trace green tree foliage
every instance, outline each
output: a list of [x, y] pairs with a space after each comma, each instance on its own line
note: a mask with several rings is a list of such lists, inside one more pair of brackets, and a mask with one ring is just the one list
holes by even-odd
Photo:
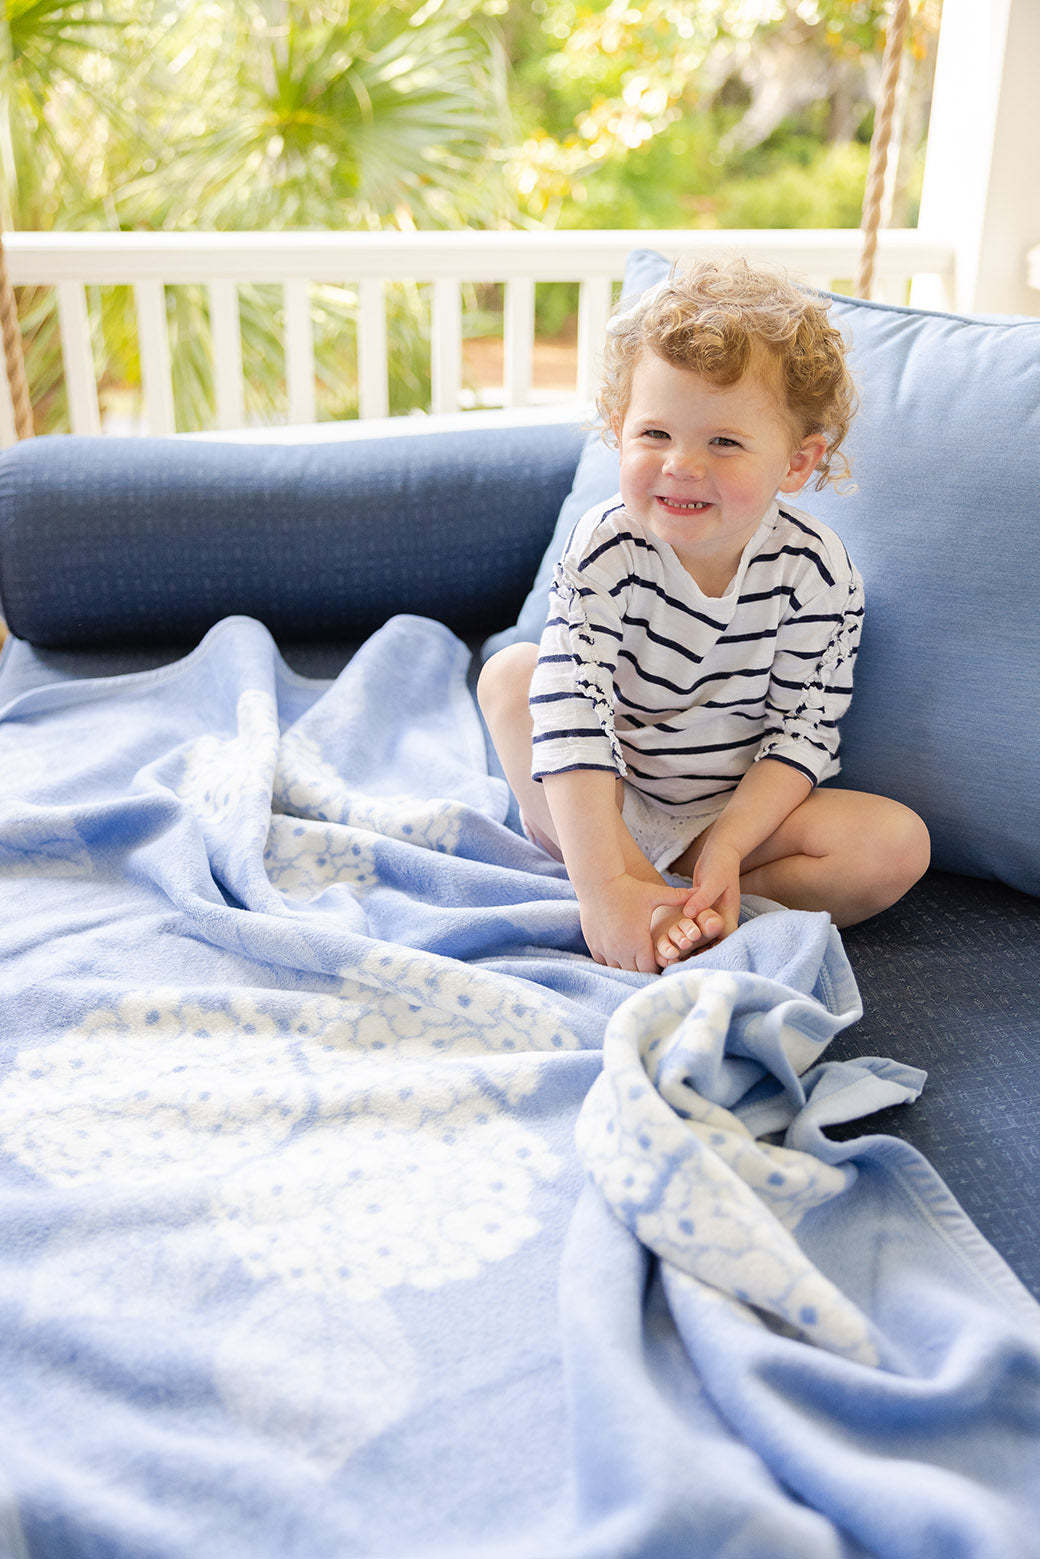
[[[122, 47], [118, 26], [99, 4], [85, 4], [83, 0], [4, 0], [0, 20], [0, 222], [5, 228], [106, 227], [110, 185], [103, 172], [108, 144], [133, 135], [133, 116], [124, 103], [135, 73], [134, 60]], [[65, 426], [64, 384], [53, 297], [46, 288], [22, 288], [18, 299], [27, 370], [37, 423], [42, 431]]]
[[[245, 229], [426, 227], [507, 224], [514, 210], [496, 147], [503, 142], [503, 59], [488, 20], [473, 0], [430, 0], [421, 8], [396, 0], [139, 0], [121, 15], [107, 8], [130, 0], [3, 0], [0, 71], [5, 117], [0, 123], [7, 225], [42, 228]], [[167, 300], [175, 363], [178, 427], [193, 428], [211, 419], [213, 396], [205, 298], [197, 290], [168, 288]], [[317, 360], [325, 415], [347, 415], [357, 406], [353, 345], [357, 304], [349, 289], [325, 289], [318, 314]], [[55, 306], [50, 293], [27, 291], [20, 300], [38, 426], [65, 426]], [[271, 339], [271, 299], [243, 288], [241, 312], [251, 415], [262, 420], [279, 414], [283, 374], [280, 351]], [[429, 389], [422, 339], [427, 314], [414, 289], [398, 289], [392, 298], [390, 327], [394, 353], [393, 410], [422, 403]], [[125, 289], [107, 289], [89, 300], [101, 383], [140, 383], [131, 305]]]
[[136, 175], [116, 186], [116, 207], [123, 223], [253, 229], [435, 227], [500, 222], [507, 217], [505, 188], [487, 151], [503, 130], [494, 50], [484, 29], [474, 24], [471, 4], [432, 1], [419, 9], [401, 0], [239, 0], [235, 3], [181, 0], [164, 42], [157, 80], [166, 88], [150, 106], [150, 148]]
[[74, 212], [81, 204], [81, 171], [88, 167], [109, 124], [121, 119], [118, 97], [107, 97], [102, 82], [106, 52], [116, 43], [115, 32], [99, 8], [84, 5], [81, 0], [4, 0], [0, 31], [0, 217], [5, 227], [52, 227], [63, 196]]
[[[857, 226], [891, 0], [648, 0], [637, 6], [622, 0], [534, 0], [521, 19], [518, 8], [510, 6], [507, 39], [516, 67], [516, 117], [526, 130], [510, 152], [510, 173], [521, 207], [534, 219], [568, 227]], [[903, 101], [906, 153], [894, 216], [902, 222], [913, 219], [939, 15], [938, 0], [919, 0], [913, 9]]]

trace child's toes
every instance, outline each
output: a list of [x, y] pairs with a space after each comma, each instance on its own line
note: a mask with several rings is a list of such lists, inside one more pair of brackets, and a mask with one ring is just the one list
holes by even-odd
[[701, 943], [706, 946], [722, 936], [725, 926], [723, 918], [719, 912], [710, 908], [699, 913], [697, 917], [697, 936]]
[[678, 921], [673, 929], [673, 935], [679, 938], [684, 949], [688, 949], [699, 944], [704, 938], [704, 934], [698, 920], [694, 918], [684, 917]]
[[664, 962], [670, 962], [687, 955], [702, 939], [702, 932], [696, 921], [686, 918], [682, 918], [669, 927], [667, 931], [658, 938], [657, 945], [658, 957]]

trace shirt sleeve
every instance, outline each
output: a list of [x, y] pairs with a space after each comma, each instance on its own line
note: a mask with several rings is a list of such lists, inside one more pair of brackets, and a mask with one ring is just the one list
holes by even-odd
[[802, 771], [815, 784], [839, 772], [840, 722], [852, 698], [854, 665], [860, 639], [864, 606], [863, 584], [859, 574], [851, 565], [841, 579], [830, 582], [805, 603], [797, 603], [789, 618], [781, 625], [770, 681], [766, 730], [755, 759], [769, 757], [788, 763]]
[[539, 657], [531, 683], [530, 706], [533, 725], [532, 776], [539, 780], [546, 775], [578, 769], [608, 770], [624, 776], [626, 769], [614, 725], [614, 678], [622, 633], [619, 611], [611, 586], [612, 572], [598, 560], [570, 548], [555, 570], [546, 625], [539, 646]]

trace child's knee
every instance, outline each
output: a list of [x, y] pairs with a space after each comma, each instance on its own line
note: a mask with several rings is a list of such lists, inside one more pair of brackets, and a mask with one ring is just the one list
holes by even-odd
[[538, 647], [525, 641], [505, 647], [488, 659], [480, 673], [477, 684], [477, 698], [485, 717], [491, 720], [497, 715], [513, 716], [518, 706], [527, 707], [529, 686], [537, 660]]
[[889, 800], [880, 819], [875, 842], [874, 866], [879, 894], [890, 902], [894, 902], [904, 894], [922, 877], [929, 867], [931, 851], [928, 829], [919, 815], [901, 803]]
[[900, 803], [892, 803], [898, 813], [893, 825], [895, 852], [908, 886], [913, 886], [924, 874], [930, 865], [931, 851], [930, 836], [926, 825], [919, 815]]

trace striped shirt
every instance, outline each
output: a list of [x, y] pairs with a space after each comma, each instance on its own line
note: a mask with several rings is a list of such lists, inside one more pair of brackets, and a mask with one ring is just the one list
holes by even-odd
[[837, 534], [799, 511], [774, 501], [743, 553], [736, 573], [723, 597], [705, 596], [671, 549], [645, 532], [617, 497], [589, 511], [575, 527], [556, 572], [531, 690], [534, 778], [575, 769], [611, 769], [663, 805], [695, 809], [726, 798], [755, 760], [767, 756], [791, 764], [815, 783], [838, 772], [839, 720], [848, 706], [863, 611], [862, 582]]

